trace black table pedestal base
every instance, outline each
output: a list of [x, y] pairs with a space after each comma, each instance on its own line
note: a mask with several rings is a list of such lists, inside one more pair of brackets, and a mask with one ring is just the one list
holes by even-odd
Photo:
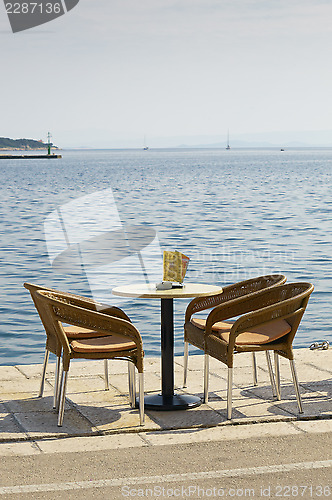
[[[198, 397], [186, 394], [175, 394], [172, 396], [164, 396], [161, 394], [153, 394], [147, 395], [144, 399], [145, 409], [150, 410], [163, 411], [167, 411], [184, 410], [197, 407], [201, 405], [201, 399]], [[138, 407], [138, 400], [137, 405]]]

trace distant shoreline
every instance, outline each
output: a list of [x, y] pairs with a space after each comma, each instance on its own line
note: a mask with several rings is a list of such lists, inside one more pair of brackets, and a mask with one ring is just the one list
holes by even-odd
[[27, 139], [23, 138], [19, 139], [13, 139], [6, 137], [0, 137], [0, 151], [28, 151], [47, 150], [50, 148], [57, 149], [59, 148], [50, 141], [50, 140], [46, 143], [42, 140]]
[[[48, 149], [47, 147], [37, 148], [1, 148], [0, 146], [0, 151], [32, 151], [30, 152], [37, 151], [44, 151]], [[51, 147], [51, 150], [57, 150], [60, 148], [55, 147]]]

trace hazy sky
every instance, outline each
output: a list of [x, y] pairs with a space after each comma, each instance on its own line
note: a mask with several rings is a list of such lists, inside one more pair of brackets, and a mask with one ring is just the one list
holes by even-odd
[[332, 131], [332, 0], [81, 0], [68, 14], [40, 27], [15, 34], [11, 32], [4, 5], [0, 4], [1, 75], [1, 115], [0, 136], [15, 137], [45, 138], [49, 129], [53, 135], [54, 142], [61, 146], [142, 146], [145, 134], [149, 143], [158, 145], [156, 138], [182, 136], [213, 136], [225, 139], [228, 127], [233, 135], [258, 132], [263, 133], [278, 131]]

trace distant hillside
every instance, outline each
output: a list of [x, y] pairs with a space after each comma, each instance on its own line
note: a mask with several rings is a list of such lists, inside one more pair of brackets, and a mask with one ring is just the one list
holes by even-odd
[[[30, 139], [13, 139], [2, 137], [0, 137], [0, 149], [21, 150], [25, 150], [46, 149], [48, 148], [48, 144], [41, 141]], [[58, 148], [51, 143], [51, 147], [58, 149]]]

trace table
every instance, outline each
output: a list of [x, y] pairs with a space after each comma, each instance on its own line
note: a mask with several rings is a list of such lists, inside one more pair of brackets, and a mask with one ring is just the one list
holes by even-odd
[[178, 394], [174, 393], [174, 320], [173, 299], [180, 298], [189, 298], [215, 295], [222, 292], [222, 288], [214, 285], [198, 284], [187, 283], [181, 288], [175, 288], [167, 290], [157, 290], [155, 285], [149, 284], [126, 285], [113, 288], [112, 293], [118, 296], [147, 299], [161, 299], [161, 394], [154, 394], [145, 396], [145, 405], [147, 409], [162, 410], [181, 410], [196, 407], [200, 405], [202, 401], [198, 397], [185, 394]]

